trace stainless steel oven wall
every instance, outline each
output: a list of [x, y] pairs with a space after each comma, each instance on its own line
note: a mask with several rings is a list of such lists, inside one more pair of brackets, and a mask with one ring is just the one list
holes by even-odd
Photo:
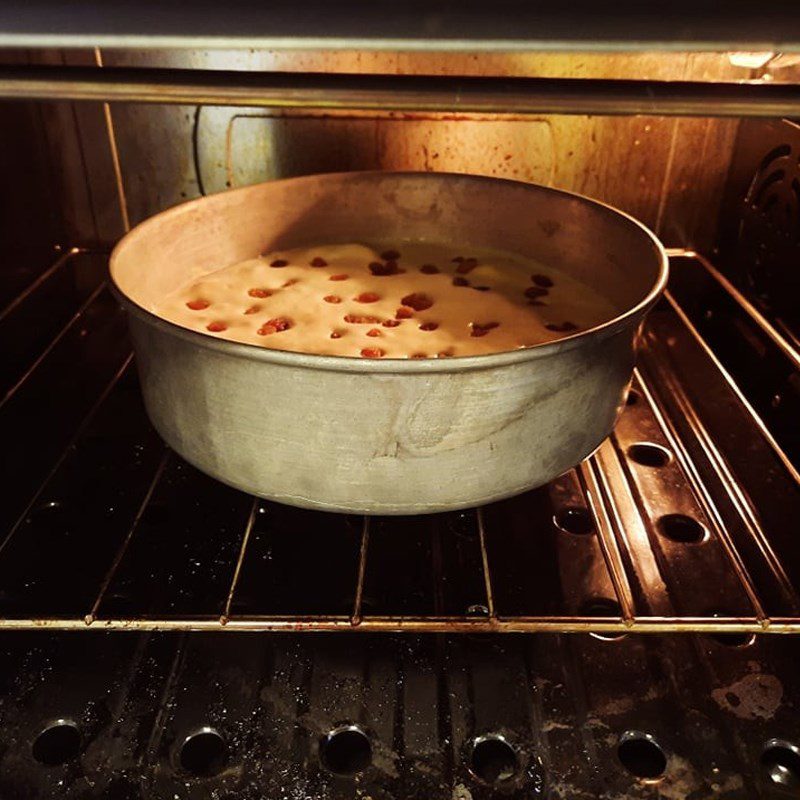
[[[47, 131], [53, 150], [60, 155], [68, 227], [74, 241], [112, 242], [123, 229], [126, 216], [132, 225], [159, 210], [199, 194], [274, 178], [345, 169], [421, 170], [471, 172], [537, 182], [599, 197], [633, 214], [657, 231], [667, 244], [707, 248], [714, 238], [719, 202], [737, 128], [736, 120], [641, 117], [544, 116], [532, 118], [373, 114], [344, 115], [215, 107], [115, 105], [107, 115], [100, 104], [60, 104], [47, 106]], [[32, 60], [88, 64], [305, 71], [724, 80], [750, 77], [750, 70], [732, 65], [727, 56], [715, 54], [620, 54], [612, 55], [302, 52], [244, 51], [71, 51], [35, 52]], [[123, 193], [117, 187], [111, 130], [116, 147]]]

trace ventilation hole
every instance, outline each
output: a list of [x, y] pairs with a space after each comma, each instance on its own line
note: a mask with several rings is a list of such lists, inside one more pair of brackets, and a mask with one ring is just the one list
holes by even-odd
[[372, 757], [372, 749], [370, 741], [366, 734], [356, 726], [349, 725], [337, 728], [329, 732], [320, 742], [320, 757], [323, 764], [329, 771], [335, 774], [349, 776], [362, 772], [370, 765]]
[[656, 740], [649, 734], [636, 731], [627, 731], [620, 739], [617, 749], [617, 757], [624, 768], [630, 773], [640, 779], [647, 781], [653, 781], [662, 777], [667, 765], [667, 759], [663, 750]]
[[628, 449], [628, 456], [634, 461], [639, 464], [650, 467], [662, 467], [669, 463], [671, 459], [671, 453], [665, 448], [659, 445], [652, 443], [638, 443], [631, 445]]
[[77, 725], [72, 721], [60, 719], [47, 726], [36, 738], [32, 747], [32, 755], [36, 761], [49, 766], [63, 764], [74, 759], [79, 755], [81, 746], [81, 736]]
[[[714, 633], [708, 634], [709, 638], [725, 646], [735, 648], [743, 648], [752, 645], [755, 640], [755, 634], [747, 632], [733, 632], [731, 633]], [[729, 618], [739, 616], [728, 611], [716, 611], [709, 614], [712, 618]]]
[[783, 144], [774, 148], [765, 155], [759, 166], [759, 171], [763, 171], [769, 166], [772, 161], [789, 156], [791, 152], [791, 147], [787, 144]]
[[502, 736], [495, 734], [489, 734], [475, 739], [472, 745], [469, 757], [468, 767], [471, 774], [480, 781], [488, 785], [497, 785], [513, 779], [519, 771], [519, 760], [515, 750]]
[[691, 517], [680, 514], [670, 514], [661, 517], [658, 521], [657, 528], [662, 535], [675, 542], [687, 544], [696, 544], [705, 540], [707, 535], [705, 527]]
[[767, 742], [761, 756], [761, 765], [767, 780], [773, 784], [787, 789], [796, 794], [800, 787], [800, 747], [785, 741], [774, 739]]
[[478, 617], [480, 618], [489, 616], [489, 611], [488, 607], [482, 604], [473, 604], [468, 606], [466, 610], [466, 615], [469, 617]]
[[[591, 598], [583, 603], [579, 609], [578, 615], [588, 617], [604, 617], [621, 618], [622, 614], [620, 605], [617, 601], [607, 598], [598, 597]], [[593, 632], [589, 634], [595, 638], [606, 641], [612, 641], [620, 639], [626, 635], [625, 633], [605, 632]]]
[[224, 767], [227, 760], [227, 747], [223, 738], [214, 728], [205, 727], [200, 730], [187, 736], [180, 748], [179, 757], [180, 766], [185, 772], [195, 776], [209, 777], [218, 774]]
[[625, 402], [627, 406], [631, 406], [637, 404], [641, 398], [640, 393], [633, 389], [630, 389], [627, 394]]
[[594, 522], [590, 513], [586, 508], [575, 506], [563, 508], [554, 516], [553, 520], [556, 527], [565, 532], [578, 535], [584, 535], [591, 534], [595, 532]]
[[764, 203], [765, 198], [768, 200], [775, 198], [773, 194], [768, 197], [769, 190], [776, 184], [780, 183], [784, 179], [786, 175], [785, 171], [781, 169], [770, 173], [765, 179], [761, 181], [753, 202], [756, 207], [762, 207], [766, 210], [769, 205]]

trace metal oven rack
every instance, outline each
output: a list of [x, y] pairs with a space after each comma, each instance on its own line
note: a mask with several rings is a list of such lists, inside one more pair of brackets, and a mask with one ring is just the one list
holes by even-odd
[[549, 485], [520, 497], [464, 512], [418, 517], [360, 518], [294, 509], [245, 496], [199, 473], [166, 448], [150, 426], [142, 408], [123, 315], [105, 286], [105, 257], [72, 248], [12, 301], [13, 287], [0, 284], [0, 338], [4, 346], [0, 380], [0, 437], [4, 443], [3, 498], [0, 510], [0, 629], [490, 632], [538, 631], [587, 632], [610, 639], [631, 632], [696, 631], [745, 642], [752, 633], [800, 632], [800, 551], [795, 545], [795, 522], [800, 516], [800, 480], [796, 442], [782, 433], [779, 403], [759, 404], [771, 376], [733, 376], [709, 345], [717, 323], [775, 364], [796, 373], [800, 360], [791, 343], [697, 253], [672, 252], [673, 284], [643, 330], [640, 362], [616, 431], [593, 456]]

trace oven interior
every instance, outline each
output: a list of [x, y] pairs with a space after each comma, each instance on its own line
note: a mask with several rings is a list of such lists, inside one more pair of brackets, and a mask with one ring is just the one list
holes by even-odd
[[[748, 80], [791, 87], [800, 77], [794, 58], [770, 53], [444, 53], [383, 51], [16, 48], [2, 52], [3, 189], [0, 193], [0, 436], [4, 444], [0, 512], [0, 796], [11, 798], [484, 798], [795, 797], [800, 789], [800, 684], [796, 669], [800, 620], [800, 127], [791, 120], [747, 113], [722, 117], [631, 114], [397, 111], [390, 93], [379, 110], [72, 100], [54, 86], [47, 102], [8, 94], [16, 68], [220, 69], [265, 72], [690, 82], [695, 85]], [[639, 363], [616, 431], [593, 456], [546, 487], [490, 506], [425, 517], [357, 518], [283, 507], [241, 494], [201, 474], [167, 449], [144, 416], [124, 316], [106, 287], [108, 249], [128, 227], [181, 200], [261, 180], [348, 169], [410, 169], [473, 172], [542, 183], [598, 197], [638, 217], [660, 236], [670, 251], [671, 285], [642, 330]]]

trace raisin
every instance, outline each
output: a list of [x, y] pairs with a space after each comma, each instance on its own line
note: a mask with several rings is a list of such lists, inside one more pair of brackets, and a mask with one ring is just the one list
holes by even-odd
[[432, 322], [428, 322], [420, 325], [419, 329], [423, 331], [431, 331], [435, 330], [439, 327], [438, 323]]
[[470, 288], [472, 288], [478, 291], [484, 292], [488, 291], [492, 288], [488, 286], [474, 286]]
[[455, 269], [458, 274], [467, 274], [477, 267], [478, 264], [477, 259], [471, 258], [467, 258], [460, 262], [459, 266]]
[[284, 331], [291, 327], [291, 321], [282, 317], [278, 317], [267, 321], [257, 332], [260, 335], [268, 335]]
[[248, 295], [255, 298], [265, 298], [270, 296], [273, 294], [271, 290], [262, 288], [253, 288], [248, 291]]
[[401, 254], [395, 250], [391, 249], [385, 251], [380, 254], [381, 259], [386, 261], [390, 261], [399, 259]]
[[313, 267], [324, 267], [328, 265], [328, 262], [324, 259], [318, 256], [311, 260], [310, 265]]
[[549, 294], [548, 290], [544, 288], [533, 286], [534, 287], [529, 287], [524, 290], [524, 295], [530, 299], [534, 299], [545, 296]]
[[472, 322], [471, 325], [471, 337], [481, 337], [486, 335], [491, 330], [498, 327], [499, 323], [495, 322], [479, 323]]
[[398, 320], [388, 319], [382, 322], [383, 327], [392, 328], [399, 326], [402, 323]]
[[404, 319], [408, 319], [413, 317], [413, 309], [400, 306], [397, 310], [395, 314], [395, 318], [399, 320]]
[[195, 300], [189, 301], [185, 305], [192, 310], [204, 310], [210, 306], [210, 302], [204, 299], [199, 299]]
[[559, 332], [569, 332], [573, 331], [578, 330], [578, 326], [571, 322], [567, 321], [560, 324], [550, 323], [544, 326], [549, 330]]
[[424, 274], [437, 274], [441, 272], [438, 267], [432, 264], [425, 264], [420, 267], [420, 272]]
[[355, 301], [361, 303], [370, 303], [378, 301], [380, 297], [377, 293], [371, 292], [363, 292], [354, 298]]
[[228, 326], [225, 322], [219, 321], [215, 321], [207, 324], [207, 330], [213, 332], [221, 332], [226, 330]]
[[361, 356], [367, 358], [379, 358], [385, 356], [385, 351], [380, 348], [363, 348], [361, 351]]
[[323, 298], [325, 302], [336, 304], [340, 303], [342, 299], [338, 296], [334, 295], [328, 295]]
[[410, 356], [410, 358], [416, 359], [427, 358], [427, 355], [424, 353], [415, 353]]
[[530, 277], [533, 283], [542, 288], [552, 288], [554, 284], [551, 278], [545, 275], [539, 274], [534, 274]]
[[436, 355], [441, 358], [450, 357], [454, 356], [453, 355], [453, 351], [451, 350], [443, 350], [445, 351], [441, 351]]
[[457, 276], [453, 278], [452, 283], [453, 286], [462, 287], [466, 287], [470, 286], [469, 281], [465, 278]]
[[374, 328], [367, 331], [366, 335], [372, 337], [378, 337], [382, 335], [381, 331], [376, 328]]
[[341, 338], [342, 334], [342, 333], [337, 331], [333, 331], [330, 335], [331, 340], [332, 339], [336, 339]]
[[346, 314], [344, 318], [345, 322], [353, 324], [375, 324], [380, 322], [380, 319], [376, 317], [367, 315]]
[[269, 266], [276, 268], [285, 267], [289, 265], [289, 261], [284, 259], [276, 259], [271, 262]]
[[245, 310], [244, 313], [246, 315], [251, 315], [259, 312], [261, 308], [261, 307], [257, 305], [253, 305]]
[[340, 281], [347, 280], [350, 276], [346, 274], [336, 274], [331, 276], [330, 275], [329, 280], [334, 281]]
[[385, 263], [379, 262], [372, 262], [368, 264], [368, 268], [373, 276], [381, 277], [384, 276], [389, 276], [399, 274], [400, 271], [396, 261], [389, 261]]
[[432, 307], [434, 303], [430, 297], [423, 293], [412, 293], [402, 298], [401, 301], [402, 305], [409, 307], [417, 311], [423, 311]]

